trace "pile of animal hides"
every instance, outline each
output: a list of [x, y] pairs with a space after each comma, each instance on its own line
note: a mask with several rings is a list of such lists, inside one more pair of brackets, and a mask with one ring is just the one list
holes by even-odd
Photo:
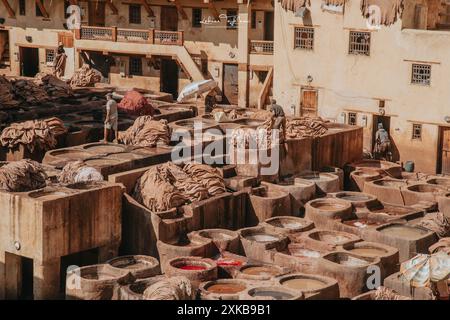
[[150, 285], [143, 293], [144, 300], [191, 300], [194, 298], [195, 292], [192, 287], [190, 280], [185, 277], [179, 276], [167, 278]]
[[65, 165], [62, 170], [58, 176], [58, 180], [60, 183], [69, 184], [86, 182], [99, 181], [103, 181], [104, 179], [101, 173], [96, 169], [85, 164], [82, 160], [70, 162]]
[[45, 187], [46, 183], [47, 175], [40, 163], [27, 159], [11, 162], [5, 164], [0, 167], [0, 189], [11, 192], [22, 192], [29, 191]]
[[70, 85], [73, 87], [91, 87], [95, 85], [97, 83], [101, 81], [102, 77], [100, 72], [92, 68], [87, 64], [83, 64], [83, 65], [80, 69], [76, 70], [72, 77], [70, 81]]
[[0, 75], [0, 109], [7, 109], [16, 107], [20, 103], [15, 98], [14, 90], [13, 86], [9, 80], [5, 77]]
[[65, 82], [61, 80], [55, 76], [51, 74], [45, 73], [38, 73], [35, 77], [35, 84], [41, 87], [46, 91], [48, 95], [54, 98], [64, 98], [71, 97], [73, 94], [71, 87]]
[[418, 224], [418, 226], [420, 226], [429, 230], [436, 233], [440, 238], [444, 238], [450, 236], [450, 222], [448, 218], [442, 213], [440, 212], [436, 212], [438, 213], [432, 213], [425, 216]]
[[0, 136], [0, 141], [1, 145], [10, 149], [14, 148], [20, 144], [26, 146], [30, 152], [33, 152], [35, 148], [45, 151], [52, 149], [57, 145], [57, 137], [67, 132], [63, 122], [59, 119], [55, 117], [43, 120], [31, 120], [19, 123], [14, 123], [3, 130]]
[[406, 297], [398, 294], [398, 293], [391, 289], [386, 287], [381, 286], [377, 288], [377, 289], [373, 294], [373, 300], [412, 300], [408, 297]]
[[255, 128], [243, 126], [236, 128], [232, 130], [230, 144], [234, 147], [240, 150], [247, 149], [269, 149], [277, 141], [273, 141], [275, 140], [279, 141], [279, 137], [272, 137], [272, 128], [274, 120], [271, 116], [263, 123]]
[[189, 163], [182, 166], [170, 162], [154, 166], [145, 172], [138, 180], [133, 191], [133, 197], [152, 211], [157, 212], [164, 211], [181, 206], [186, 203], [206, 199], [209, 197], [226, 192], [224, 181], [219, 171], [211, 166], [197, 163]]
[[119, 133], [119, 142], [126, 145], [130, 145], [144, 147], [154, 147], [158, 144], [165, 145], [169, 145], [171, 136], [171, 132], [170, 128], [167, 123], [167, 120], [155, 120], [150, 116], [139, 116], [134, 122], [132, 126], [125, 131]]
[[148, 101], [142, 94], [135, 90], [131, 90], [127, 92], [118, 105], [118, 109], [128, 114], [140, 116], [144, 115], [148, 115], [152, 116], [155, 114], [155, 110], [151, 104]]
[[49, 96], [44, 88], [34, 82], [34, 79], [26, 79], [20, 78], [18, 79], [12, 79], [11, 82], [13, 86], [15, 96], [17, 100], [23, 101], [29, 104], [39, 104], [44, 103], [50, 100], [50, 96]]
[[319, 137], [325, 134], [329, 130], [325, 125], [326, 122], [320, 117], [311, 118], [307, 117], [300, 117], [302, 118], [287, 119], [286, 124], [286, 137], [291, 139], [310, 138], [314, 138]]

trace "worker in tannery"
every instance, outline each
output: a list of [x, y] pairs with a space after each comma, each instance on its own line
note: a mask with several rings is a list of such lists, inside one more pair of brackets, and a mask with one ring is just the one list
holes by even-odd
[[57, 54], [54, 61], [53, 68], [53, 74], [59, 78], [63, 77], [65, 73], [66, 64], [67, 56], [64, 49], [63, 45], [59, 45], [57, 50]]
[[117, 142], [118, 140], [118, 113], [117, 104], [113, 97], [112, 93], [108, 93], [106, 96], [107, 101], [106, 106], [106, 115], [104, 123], [104, 137], [103, 141], [107, 143], [110, 139], [111, 130], [115, 131], [114, 132], [114, 136], [115, 138], [113, 142]]
[[375, 139], [374, 154], [376, 159], [382, 159], [390, 161], [392, 153], [391, 152], [391, 144], [389, 136], [389, 134], [384, 128], [382, 123], [378, 123], [378, 129], [376, 133]]
[[286, 127], [286, 119], [284, 111], [282, 107], [275, 102], [277, 101], [273, 98], [271, 98], [271, 103], [270, 110], [272, 114], [274, 119], [274, 123], [272, 129], [276, 129], [280, 130], [280, 137], [282, 142], [284, 143], [286, 137], [285, 133]]

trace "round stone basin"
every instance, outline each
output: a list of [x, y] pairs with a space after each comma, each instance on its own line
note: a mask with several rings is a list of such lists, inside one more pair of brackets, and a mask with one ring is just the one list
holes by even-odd
[[247, 287], [245, 283], [241, 281], [234, 280], [222, 279], [223, 280], [218, 280], [209, 282], [209, 283], [204, 286], [204, 289], [208, 292], [219, 294], [236, 294], [245, 291]]
[[328, 243], [328, 244], [337, 245], [341, 245], [353, 240], [350, 236], [346, 236], [346, 235], [339, 232], [331, 231], [315, 231], [317, 232], [313, 232], [308, 235], [311, 239]]
[[428, 231], [410, 226], [398, 224], [392, 224], [394, 225], [390, 225], [379, 228], [378, 231], [384, 234], [398, 238], [403, 238], [409, 240], [417, 240], [421, 238], [425, 235], [428, 234]]
[[307, 180], [313, 181], [317, 181], [332, 180], [336, 179], [336, 177], [334, 174], [328, 173], [320, 173], [316, 174], [313, 173], [309, 174], [305, 174], [297, 175], [296, 177]]
[[55, 199], [68, 195], [68, 193], [60, 191], [52, 190], [41, 190], [37, 191], [34, 191], [30, 193], [29, 194], [30, 197], [41, 200], [50, 200]]
[[83, 126], [100, 127], [104, 127], [104, 123], [102, 121], [85, 120], [81, 121], [77, 121], [73, 123], [79, 126]]
[[112, 266], [116, 268], [131, 270], [141, 269], [146, 268], [158, 266], [159, 263], [156, 258], [148, 256], [136, 255], [138, 256], [123, 256], [112, 259], [108, 263]]
[[90, 144], [83, 147], [83, 149], [96, 153], [110, 153], [123, 152], [126, 148], [126, 147], [118, 145], [103, 144], [99, 143], [100, 144]]
[[411, 185], [406, 188], [410, 191], [421, 193], [441, 193], [445, 192], [442, 187], [438, 186], [439, 185], [425, 184], [419, 184], [415, 185]]
[[109, 270], [103, 266], [101, 265], [95, 265], [91, 266], [83, 267], [79, 269], [80, 274], [80, 278], [81, 277], [88, 280], [112, 280], [116, 278], [117, 278], [117, 274]]
[[371, 258], [361, 256], [357, 256], [355, 255], [342, 252], [334, 252], [324, 256], [324, 258], [335, 263], [345, 266], [350, 267], [365, 267], [371, 264], [373, 260], [368, 260]]
[[340, 192], [336, 194], [336, 197], [340, 199], [345, 200], [352, 202], [365, 202], [370, 201], [376, 199], [374, 196], [368, 194], [356, 192]]
[[90, 166], [96, 166], [100, 167], [103, 166], [114, 165], [122, 162], [121, 160], [109, 158], [102, 158], [98, 159], [94, 159], [86, 160], [85, 163]]
[[277, 266], [265, 265], [246, 265], [240, 269], [240, 272], [245, 275], [254, 276], [273, 277], [282, 274], [282, 270], [281, 268]]
[[230, 240], [236, 237], [235, 233], [231, 231], [225, 230], [215, 229], [212, 229], [208, 230], [203, 230], [198, 233], [200, 236], [205, 238], [219, 240]]
[[313, 201], [310, 202], [310, 205], [315, 208], [320, 210], [329, 211], [333, 211], [346, 209], [345, 205], [335, 200], [330, 198], [331, 199], [320, 199]]
[[257, 242], [262, 243], [268, 243], [278, 241], [281, 239], [275, 235], [264, 233], [253, 233], [243, 236], [248, 240]]
[[347, 225], [359, 228], [365, 228], [371, 226], [378, 226], [382, 224], [384, 222], [379, 222], [372, 220], [361, 218], [363, 219], [349, 220], [342, 222]]
[[104, 183], [97, 181], [89, 181], [87, 182], [79, 182], [72, 184], [67, 185], [67, 188], [79, 190], [87, 190], [100, 187], [105, 184]]
[[319, 290], [327, 286], [327, 283], [313, 276], [303, 275], [295, 275], [291, 276], [287, 276], [280, 280], [281, 285], [291, 289], [305, 291], [314, 291]]
[[292, 256], [304, 258], [319, 258], [321, 255], [322, 254], [318, 251], [304, 248], [300, 248], [297, 246], [291, 244], [289, 245], [288, 246], [289, 254]]
[[394, 216], [403, 215], [408, 213], [412, 210], [404, 207], [397, 207], [385, 205], [383, 208], [377, 208], [379, 209], [374, 208], [370, 209], [370, 212], [387, 215], [388, 216]]
[[209, 263], [204, 260], [200, 259], [183, 258], [179, 258], [170, 261], [171, 266], [176, 268], [179, 269], [187, 271], [203, 271], [212, 268], [213, 266]]
[[388, 179], [384, 180], [377, 180], [373, 182], [375, 184], [379, 186], [395, 188], [398, 188], [407, 186], [407, 184], [405, 181], [397, 180], [391, 180]]
[[67, 149], [65, 150], [56, 150], [50, 151], [50, 155], [52, 156], [64, 158], [73, 160], [84, 159], [90, 156], [92, 156], [92, 154], [78, 150]]
[[275, 227], [287, 229], [292, 230], [296, 230], [301, 229], [309, 225], [310, 223], [309, 221], [286, 217], [276, 217], [265, 221], [269, 224]]
[[354, 171], [350, 174], [355, 175], [364, 178], [369, 178], [378, 177], [378, 175], [381, 179], [381, 177], [378, 171], [365, 169], [366, 170], [360, 170]]
[[177, 121], [174, 123], [175, 125], [185, 127], [190, 129], [194, 129], [194, 124], [198, 129], [211, 126], [211, 122], [198, 119], [194, 120], [188, 120], [190, 119], [186, 120], [181, 120]]
[[295, 296], [291, 293], [287, 291], [283, 290], [283, 288], [267, 287], [261, 287], [257, 288], [254, 288], [248, 291], [248, 294], [252, 297], [257, 297], [269, 299], [280, 300], [284, 300], [293, 299], [294, 297]]
[[356, 246], [358, 244], [355, 244], [355, 246], [351, 248], [347, 249], [345, 249], [351, 253], [363, 256], [370, 257], [377, 257], [382, 256], [388, 253], [388, 251], [382, 248], [369, 245], [362, 245]]
[[448, 178], [434, 178], [427, 180], [427, 182], [428, 184], [432, 184], [446, 187], [450, 187], [450, 179]]

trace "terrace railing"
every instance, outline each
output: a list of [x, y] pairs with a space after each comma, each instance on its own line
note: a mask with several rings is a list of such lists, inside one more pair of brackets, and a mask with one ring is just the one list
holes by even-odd
[[274, 43], [273, 41], [259, 40], [250, 40], [250, 53], [255, 54], [266, 54], [270, 55], [273, 54], [274, 48]]

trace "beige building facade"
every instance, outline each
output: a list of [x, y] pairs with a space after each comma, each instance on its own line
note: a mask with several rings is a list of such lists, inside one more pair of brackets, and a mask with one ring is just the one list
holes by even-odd
[[382, 122], [392, 138], [394, 160], [414, 161], [416, 170], [433, 173], [438, 172], [450, 173], [450, 153], [448, 149], [450, 142], [450, 30], [445, 30], [447, 8], [442, 1], [424, 0], [393, 1], [404, 5], [403, 14], [390, 26], [382, 24], [378, 29], [362, 15], [360, 0], [337, 1], [345, 4], [341, 6], [324, 6], [326, 1], [311, 0], [310, 6], [306, 0], [306, 10], [286, 10], [278, 0], [275, 6], [274, 96], [290, 115], [307, 115], [316, 114], [332, 121], [364, 126], [364, 146], [369, 151], [373, 151], [374, 137], [378, 124]]

